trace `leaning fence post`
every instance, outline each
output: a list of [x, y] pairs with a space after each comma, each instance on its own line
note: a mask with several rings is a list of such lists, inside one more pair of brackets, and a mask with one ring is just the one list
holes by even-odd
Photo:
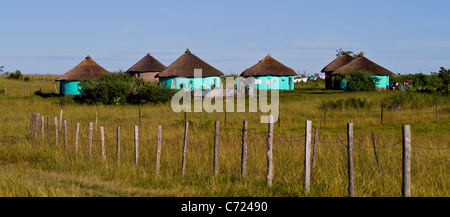
[[138, 125], [135, 125], [134, 130], [134, 139], [135, 155], [135, 166], [138, 167], [139, 167], [139, 153], [138, 149], [139, 143], [139, 138]]
[[244, 121], [243, 124], [242, 144], [242, 148], [241, 163], [241, 174], [242, 178], [244, 178], [246, 177], [247, 163], [247, 147], [248, 129], [248, 121]]
[[80, 123], [78, 123], [76, 124], [76, 128], [75, 143], [75, 153], [79, 152], [78, 151], [78, 143], [79, 133], [79, 129]]
[[348, 159], [348, 180], [349, 178], [348, 189], [349, 197], [353, 197], [355, 196], [354, 179], [354, 175], [353, 171], [354, 167], [353, 160], [353, 123], [348, 123], [347, 126], [347, 137], [348, 143], [347, 147]]
[[89, 122], [89, 136], [88, 151], [89, 156], [90, 158], [92, 154], [92, 150], [93, 134], [93, 122]]
[[218, 175], [219, 169], [219, 135], [220, 125], [220, 121], [216, 121], [215, 124], [214, 144], [214, 174], [217, 175]]
[[402, 182], [402, 196], [405, 197], [411, 197], [411, 136], [410, 125], [406, 125], [402, 126], [402, 144], [403, 142], [402, 157], [403, 161], [402, 162], [403, 175]]
[[117, 138], [116, 136], [117, 142], [116, 153], [117, 163], [119, 166], [120, 162], [120, 126], [117, 126]]
[[304, 169], [304, 189], [305, 193], [309, 193], [310, 191], [310, 184], [311, 164], [311, 133], [312, 121], [308, 120], [305, 123], [305, 146]]
[[188, 135], [189, 122], [185, 122], [185, 128], [184, 139], [183, 148], [182, 165], [182, 176], [186, 175], [185, 174], [186, 164], [186, 153], [187, 149]]
[[162, 132], [162, 127], [160, 124], [158, 127], [157, 144], [157, 149], [156, 166], [156, 174], [159, 174], [160, 170], [160, 164], [161, 152], [161, 148]]
[[102, 160], [105, 161], [106, 161], [105, 145], [104, 136], [104, 127], [102, 124], [100, 127], [101, 143], [101, 148]]
[[267, 161], [268, 165], [267, 170], [267, 183], [269, 187], [272, 186], [273, 174], [273, 125], [274, 127], [273, 115], [269, 115], [268, 131], [267, 146]]
[[55, 125], [55, 146], [58, 146], [58, 126], [57, 117], [54, 117]]
[[378, 151], [377, 153], [376, 138], [374, 132], [372, 132], [372, 136], [373, 144], [374, 152], [378, 167], [379, 172], [383, 171], [382, 170], [382, 168], [379, 160]]

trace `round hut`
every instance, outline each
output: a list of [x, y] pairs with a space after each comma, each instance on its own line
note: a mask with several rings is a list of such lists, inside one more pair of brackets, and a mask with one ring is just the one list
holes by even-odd
[[[216, 87], [220, 87], [220, 76], [224, 75], [223, 73], [202, 60], [198, 57], [191, 53], [189, 49], [186, 49], [185, 53], [165, 69], [161, 72], [156, 75], [157, 78], [159, 78], [159, 82], [165, 86], [174, 89], [180, 89], [182, 88], [186, 90], [201, 89], [211, 89]], [[194, 70], [198, 70], [201, 69], [201, 78], [194, 77]]]
[[291, 68], [284, 65], [270, 56], [268, 55], [253, 66], [243, 71], [240, 76], [244, 77], [244, 85], [253, 84], [255, 88], [265, 90], [277, 89], [282, 90], [294, 90], [294, 76], [298, 74]]
[[354, 57], [351, 56], [347, 54], [342, 54], [322, 69], [321, 72], [325, 73], [325, 88], [328, 89], [338, 89], [339, 87], [339, 82], [336, 82], [332, 73], [341, 67], [353, 61]]
[[375, 84], [376, 88], [380, 90], [387, 90], [389, 86], [389, 77], [390, 75], [394, 75], [394, 73], [368, 59], [361, 53], [359, 57], [357, 57], [349, 63], [339, 68], [332, 73], [332, 75], [336, 75], [342, 73], [354, 71], [359, 71], [366, 72], [371, 74], [375, 77], [379, 79], [378, 80]]
[[98, 79], [105, 73], [111, 73], [106, 70], [98, 64], [88, 55], [84, 60], [72, 69], [61, 76], [55, 80], [60, 82], [60, 95], [77, 95], [81, 94], [80, 89], [79, 83], [84, 80], [91, 79]]
[[141, 78], [145, 81], [158, 81], [158, 77], [154, 77], [159, 73], [162, 72], [166, 67], [165, 65], [160, 62], [148, 53], [146, 56], [145, 56], [139, 61], [127, 70], [128, 73], [135, 77]]

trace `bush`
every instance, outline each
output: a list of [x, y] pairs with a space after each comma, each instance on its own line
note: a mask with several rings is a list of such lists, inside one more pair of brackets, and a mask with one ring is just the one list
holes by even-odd
[[376, 90], [376, 88], [375, 84], [378, 80], [379, 79], [373, 76], [369, 73], [358, 71], [354, 71], [346, 73], [345, 73], [340, 76], [348, 79], [347, 86], [345, 90], [348, 91], [372, 91]]
[[165, 102], [170, 100], [174, 93], [174, 91], [168, 88], [166, 88], [156, 83], [145, 83], [142, 79], [133, 77], [124, 72], [116, 72], [118, 73], [104, 74], [98, 81], [90, 80], [80, 82], [81, 91], [81, 95], [75, 97], [75, 100], [81, 103], [93, 104], [100, 103], [112, 105], [113, 104], [117, 105], [130, 103], [131, 104], [154, 103]]
[[23, 79], [23, 75], [20, 70], [16, 70], [15, 72], [8, 74], [10, 75], [6, 78], [13, 79], [21, 79], [19, 80]]

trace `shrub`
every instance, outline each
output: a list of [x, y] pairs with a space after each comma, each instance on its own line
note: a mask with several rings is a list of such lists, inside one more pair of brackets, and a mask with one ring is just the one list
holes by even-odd
[[6, 78], [13, 79], [21, 79], [19, 80], [23, 79], [23, 75], [20, 70], [16, 70], [15, 72], [8, 74], [10, 75]]
[[346, 90], [347, 91], [372, 91], [376, 90], [376, 88], [375, 84], [378, 80], [379, 79], [375, 77], [368, 73], [360, 71], [351, 71], [353, 72], [344, 73], [342, 76], [348, 79]]
[[118, 73], [104, 74], [98, 81], [90, 80], [80, 82], [81, 92], [80, 96], [75, 97], [75, 100], [81, 103], [95, 104], [100, 103], [113, 105], [117, 105], [130, 103], [131, 104], [154, 103], [165, 102], [170, 100], [174, 93], [174, 91], [168, 88], [166, 88], [156, 83], [145, 83], [142, 79], [133, 77], [124, 72], [116, 72]]

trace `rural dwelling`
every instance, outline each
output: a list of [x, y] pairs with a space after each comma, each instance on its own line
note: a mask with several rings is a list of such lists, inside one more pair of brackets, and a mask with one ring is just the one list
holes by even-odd
[[60, 82], [60, 95], [77, 95], [81, 94], [79, 85], [80, 81], [91, 79], [98, 79], [105, 73], [111, 73], [106, 70], [98, 64], [88, 55], [84, 60], [72, 69], [61, 76], [55, 80]]
[[145, 81], [158, 81], [158, 78], [154, 76], [162, 71], [167, 67], [164, 65], [148, 53], [148, 54], [130, 68], [126, 71], [129, 73], [133, 76], [138, 78], [142, 78]]
[[[332, 75], [336, 75], [342, 73], [354, 71], [356, 70], [364, 72], [367, 72], [371, 74], [375, 77], [379, 79], [379, 81], [374, 85], [380, 90], [387, 90], [389, 86], [389, 76], [394, 74], [394, 73], [375, 63], [368, 59], [361, 53], [362, 54], [358, 57], [354, 58], [351, 62], [339, 68], [332, 73]], [[345, 87], [347, 85], [343, 84], [345, 85], [341, 85], [341, 87]]]
[[[159, 78], [159, 82], [165, 86], [174, 89], [182, 89], [186, 90], [201, 89], [211, 89], [215, 88], [220, 87], [220, 76], [224, 75], [223, 73], [202, 60], [190, 52], [189, 49], [186, 49], [185, 53], [165, 69], [161, 72], [156, 75], [157, 78]], [[198, 70], [201, 69], [202, 74], [202, 78], [194, 78], [194, 70]]]
[[339, 81], [335, 81], [334, 77], [332, 73], [341, 67], [351, 62], [351, 61], [355, 58], [347, 54], [342, 54], [322, 69], [321, 72], [325, 73], [325, 88], [328, 89], [339, 89]]
[[273, 58], [269, 55], [268, 55], [253, 66], [243, 71], [240, 76], [242, 76], [244, 81], [245, 85], [253, 84], [255, 89], [268, 90], [276, 89], [283, 90], [294, 90], [294, 77], [298, 74], [292, 69], [284, 65]]

